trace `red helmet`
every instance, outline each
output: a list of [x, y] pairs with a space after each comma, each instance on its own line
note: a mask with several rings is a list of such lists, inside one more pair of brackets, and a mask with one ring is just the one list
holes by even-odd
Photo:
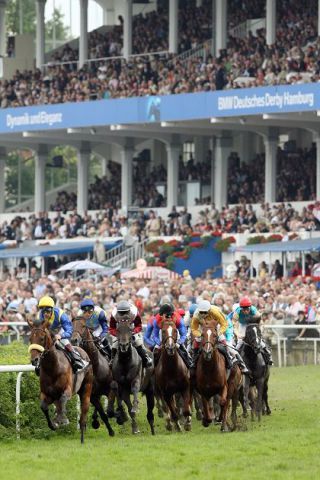
[[184, 316], [185, 314], [185, 310], [183, 308], [179, 308], [178, 311], [178, 312], [180, 316]]
[[252, 304], [250, 299], [248, 298], [250, 297], [244, 297], [240, 299], [240, 307], [251, 307]]

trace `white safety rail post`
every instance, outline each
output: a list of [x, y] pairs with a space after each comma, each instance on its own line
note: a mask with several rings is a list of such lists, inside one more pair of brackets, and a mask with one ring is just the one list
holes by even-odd
[[24, 372], [33, 372], [35, 369], [35, 367], [31, 365], [0, 365], [0, 373], [18, 372], [16, 384], [16, 436], [18, 440], [20, 437], [20, 404], [21, 388], [21, 384], [22, 376]]
[[[320, 335], [320, 325], [315, 324], [311, 325], [298, 325], [294, 324], [290, 325], [282, 324], [262, 324], [261, 327], [263, 329], [269, 329], [273, 331], [277, 338], [278, 358], [278, 367], [287, 366], [287, 351], [286, 347], [287, 337], [281, 336], [277, 330], [295, 330], [299, 329], [314, 330], [318, 330]], [[317, 365], [318, 343], [320, 338], [313, 338], [303, 337], [296, 340], [310, 342], [314, 342], [314, 364]], [[282, 360], [282, 356], [281, 341], [283, 341], [283, 363]]]
[[[2, 326], [6, 326], [12, 328], [10, 329], [14, 330], [17, 336], [17, 341], [20, 341], [21, 332], [19, 331], [18, 327], [28, 326], [28, 323], [26, 322], [4, 322], [3, 321]], [[2, 334], [1, 332], [0, 335]]]

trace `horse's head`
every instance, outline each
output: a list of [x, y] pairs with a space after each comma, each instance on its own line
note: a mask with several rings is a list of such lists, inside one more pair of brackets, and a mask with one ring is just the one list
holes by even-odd
[[162, 322], [161, 330], [162, 334], [162, 343], [164, 347], [169, 355], [174, 355], [176, 349], [176, 345], [178, 336], [177, 328], [174, 321], [167, 320]]
[[80, 346], [83, 340], [83, 338], [86, 328], [86, 321], [83, 317], [79, 316], [80, 317], [75, 317], [72, 322], [73, 326], [73, 331], [71, 339], [71, 343], [76, 346]]
[[212, 321], [209, 323], [210, 322], [204, 324], [202, 328], [202, 346], [203, 356], [205, 360], [210, 360], [212, 357], [213, 351], [216, 349], [218, 341], [218, 332], [217, 325], [218, 325], [216, 321]]
[[42, 322], [34, 322], [28, 319], [28, 323], [31, 329], [30, 340], [30, 344], [28, 350], [30, 354], [31, 358], [31, 363], [35, 366], [39, 364], [40, 358], [43, 353], [50, 348], [53, 344], [49, 330], [50, 323], [46, 321]]
[[131, 324], [128, 322], [122, 321], [124, 322], [119, 322], [117, 326], [117, 332], [118, 342], [119, 348], [122, 353], [128, 352], [131, 346], [132, 333]]
[[246, 332], [244, 340], [253, 350], [256, 354], [260, 352], [261, 348], [262, 348], [261, 343], [262, 340], [261, 331], [258, 325], [259, 324], [254, 323], [252, 324], [248, 324], [246, 328]]

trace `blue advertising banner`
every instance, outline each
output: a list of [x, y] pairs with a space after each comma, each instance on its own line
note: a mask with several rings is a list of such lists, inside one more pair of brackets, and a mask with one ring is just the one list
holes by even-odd
[[224, 117], [262, 114], [267, 113], [279, 113], [300, 112], [320, 110], [320, 84], [315, 83], [307, 84], [244, 89], [186, 94], [94, 101], [88, 102], [3, 109], [0, 110], [0, 133], [9, 133], [25, 131], [55, 130], [60, 129], [99, 126], [106, 126], [114, 124], [132, 124], [203, 119], [208, 119], [212, 117]]

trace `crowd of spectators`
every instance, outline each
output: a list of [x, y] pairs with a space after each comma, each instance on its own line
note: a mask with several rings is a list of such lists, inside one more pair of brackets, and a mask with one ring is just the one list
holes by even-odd
[[[316, 199], [316, 149], [314, 143], [310, 149], [300, 149], [296, 148], [291, 153], [279, 148], [277, 158], [276, 201], [281, 202], [306, 201]], [[265, 192], [265, 154], [258, 154], [247, 163], [241, 162], [237, 153], [233, 152], [229, 157], [227, 187], [229, 204], [250, 203], [263, 203]], [[151, 208], [165, 207], [167, 198], [158, 191], [157, 186], [165, 187], [167, 180], [167, 170], [163, 164], [157, 165], [150, 169], [145, 162], [139, 161], [134, 163], [132, 187], [133, 191], [132, 207]], [[95, 210], [103, 208], [110, 203], [117, 208], [121, 205], [121, 166], [117, 162], [108, 161], [108, 174], [101, 178], [96, 176], [94, 182], [88, 186], [88, 210]], [[211, 184], [211, 151], [209, 150], [203, 161], [197, 161], [191, 154], [189, 160], [185, 163], [180, 156], [179, 169], [179, 181], [200, 181], [201, 187]], [[50, 210], [57, 211], [66, 211], [75, 210], [77, 206], [77, 194], [60, 191], [57, 196], [55, 203], [51, 205]], [[197, 198], [197, 204], [211, 204], [211, 197]]]
[[224, 206], [221, 211], [217, 210], [214, 204], [203, 208], [193, 217], [186, 207], [180, 210], [173, 208], [166, 218], [161, 217], [155, 209], [139, 209], [132, 215], [128, 217], [124, 216], [120, 210], [107, 203], [102, 210], [81, 215], [75, 211], [67, 213], [58, 211], [51, 219], [47, 211], [37, 215], [33, 213], [29, 217], [17, 215], [11, 222], [5, 221], [0, 225], [0, 242], [7, 241], [14, 241], [20, 244], [26, 240], [51, 240], [56, 238], [63, 239], [79, 237], [122, 237], [130, 243], [147, 237], [188, 235], [195, 231], [204, 234], [213, 234], [217, 235], [239, 233], [274, 233], [280, 235], [279, 239], [288, 240], [294, 237], [298, 238], [302, 232], [320, 231], [320, 202], [317, 201], [303, 208], [300, 213], [289, 204], [282, 203], [271, 206], [267, 203], [260, 204], [259, 213], [253, 209], [252, 205], [241, 204], [234, 207]]
[[[4, 322], [24, 320], [27, 315], [36, 315], [38, 299], [46, 293], [54, 298], [57, 306], [64, 309], [72, 318], [77, 316], [81, 300], [86, 296], [91, 296], [94, 302], [104, 308], [109, 316], [116, 302], [124, 299], [129, 300], [137, 306], [142, 314], [143, 322], [146, 323], [149, 317], [163, 301], [172, 301], [176, 307], [183, 308], [187, 311], [190, 305], [204, 299], [216, 304], [227, 314], [233, 310], [242, 295], [250, 296], [253, 304], [262, 312], [262, 324], [266, 325], [271, 324], [295, 323], [314, 324], [320, 323], [320, 300], [316, 285], [310, 278], [304, 279], [300, 277], [281, 279], [273, 278], [269, 275], [248, 279], [240, 276], [232, 278], [213, 279], [208, 277], [193, 279], [188, 275], [175, 280], [168, 280], [156, 279], [151, 280], [131, 279], [123, 279], [119, 274], [111, 277], [85, 278], [75, 280], [71, 276], [67, 278], [59, 278], [54, 272], [47, 277], [42, 277], [38, 274], [28, 278], [20, 278], [18, 272], [6, 273], [2, 283], [3, 287], [0, 297], [0, 329], [3, 333], [7, 328]], [[295, 336], [301, 336], [304, 328], [298, 326]], [[311, 336], [309, 331], [306, 336]], [[318, 332], [314, 333], [319, 336]]]
[[[0, 92], [1, 108], [9, 107], [84, 101], [105, 98], [118, 98], [138, 96], [206, 91], [266, 85], [291, 84], [319, 81], [319, 39], [317, 35], [317, 14], [315, 2], [309, 2], [307, 6], [297, 0], [288, 0], [283, 2], [277, 2], [278, 12], [277, 37], [275, 44], [267, 47], [265, 29], [260, 29], [244, 38], [229, 35], [227, 46], [217, 58], [211, 55], [208, 42], [208, 53], [203, 57], [192, 57], [188, 60], [181, 60], [179, 56], [163, 55], [132, 57], [127, 61], [120, 59], [113, 59], [105, 61], [93, 60], [104, 55], [116, 55], [121, 53], [122, 25], [118, 26], [113, 30], [105, 34], [94, 32], [89, 37], [89, 49], [91, 62], [77, 72], [77, 63], [64, 65], [52, 64], [44, 74], [40, 70], [32, 71], [17, 71], [11, 80], [0, 81]], [[134, 21], [133, 52], [145, 53], [157, 50], [162, 51], [167, 48], [167, 11], [137, 16]], [[198, 9], [193, 5], [180, 10], [180, 33], [179, 40], [180, 50], [184, 50], [197, 46], [211, 36], [211, 2], [207, 1]], [[265, 1], [256, 1], [252, 9], [252, 2], [228, 2], [233, 5], [229, 18], [233, 18], [233, 24], [245, 18], [264, 18]], [[77, 59], [77, 52], [67, 46], [55, 54], [54, 61], [72, 62]]]

